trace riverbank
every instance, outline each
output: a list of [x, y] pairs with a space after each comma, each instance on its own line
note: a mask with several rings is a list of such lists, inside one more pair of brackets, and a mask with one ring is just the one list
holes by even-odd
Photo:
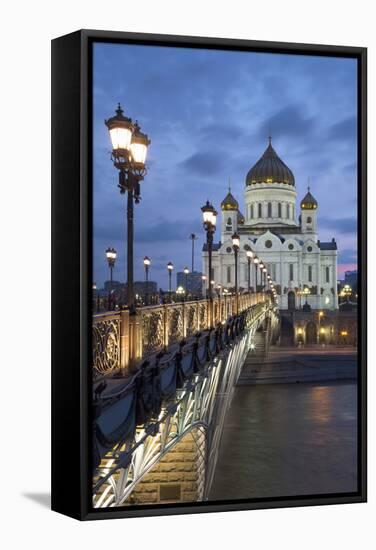
[[354, 348], [333, 348], [316, 346], [308, 348], [284, 347], [272, 347], [267, 357], [264, 361], [250, 350], [239, 378], [237, 385], [296, 383], [324, 381], [357, 380], [358, 354]]

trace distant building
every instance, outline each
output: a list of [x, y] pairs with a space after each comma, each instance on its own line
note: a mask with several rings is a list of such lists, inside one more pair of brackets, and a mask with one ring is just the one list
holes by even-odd
[[[152, 294], [157, 293], [158, 289], [157, 284], [155, 281], [150, 281], [147, 283], [144, 281], [135, 281], [134, 284], [134, 290], [135, 294], [143, 295], [147, 294], [145, 293]], [[127, 285], [125, 285], [125, 288], [127, 288]]]
[[358, 274], [357, 270], [352, 270], [354, 271], [346, 271], [345, 273], [345, 277], [344, 284], [348, 284], [352, 289], [356, 289], [357, 288], [357, 284]]
[[104, 290], [106, 294], [112, 290], [122, 290], [124, 286], [124, 284], [118, 281], [112, 281], [112, 287], [111, 285], [111, 281], [105, 281], [104, 284]]
[[[177, 272], [176, 278], [177, 282], [177, 287], [181, 286], [182, 287], [189, 292], [193, 294], [202, 294], [202, 272], [193, 271], [195, 272], [190, 272], [187, 276], [182, 272]], [[187, 290], [186, 287], [186, 282], [187, 284]]]

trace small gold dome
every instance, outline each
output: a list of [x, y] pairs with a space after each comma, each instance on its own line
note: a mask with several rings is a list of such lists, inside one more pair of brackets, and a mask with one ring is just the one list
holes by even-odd
[[238, 203], [231, 193], [230, 190], [224, 199], [221, 204], [221, 208], [223, 211], [234, 210], [238, 210]]
[[317, 209], [318, 205], [317, 201], [316, 200], [310, 192], [310, 188], [308, 186], [308, 191], [304, 198], [302, 200], [300, 205], [302, 210], [313, 210]]

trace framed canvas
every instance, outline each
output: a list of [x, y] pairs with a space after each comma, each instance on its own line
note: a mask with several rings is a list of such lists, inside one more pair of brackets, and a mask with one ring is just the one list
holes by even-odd
[[79, 520], [362, 502], [366, 501], [366, 52], [363, 48], [140, 34], [83, 30], [52, 40], [52, 162], [53, 258], [52, 281], [52, 509]]

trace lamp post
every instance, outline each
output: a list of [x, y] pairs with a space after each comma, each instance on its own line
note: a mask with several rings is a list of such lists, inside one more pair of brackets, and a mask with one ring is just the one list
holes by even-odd
[[117, 254], [115, 249], [111, 247], [108, 247], [106, 251], [106, 256], [110, 272], [110, 287], [108, 297], [108, 309], [111, 309], [111, 297], [113, 289], [113, 271], [115, 264]]
[[213, 327], [213, 306], [212, 285], [211, 281], [212, 275], [212, 254], [213, 236], [216, 228], [216, 224], [217, 212], [209, 201], [208, 200], [204, 206], [201, 209], [203, 216], [203, 222], [204, 228], [206, 232], [207, 238], [208, 262], [208, 280], [209, 284], [208, 287], [209, 309], [209, 328]]
[[346, 284], [345, 284], [342, 291], [343, 295], [347, 298], [346, 299], [347, 304], [349, 301], [349, 299], [352, 293], [352, 289], [350, 285]]
[[146, 173], [146, 159], [147, 151], [150, 141], [147, 135], [142, 132], [137, 122], [132, 122], [131, 118], [126, 117], [119, 102], [115, 116], [104, 121], [108, 129], [112, 145], [112, 151], [111, 158], [115, 167], [119, 172], [119, 181], [118, 185], [121, 194], [127, 193], [127, 283], [128, 305], [131, 314], [135, 314], [134, 279], [133, 252], [134, 230], [134, 223], [133, 219], [134, 211], [134, 201], [138, 204], [140, 200], [140, 182], [143, 180]]
[[305, 296], [306, 301], [305, 302], [305, 306], [308, 306], [308, 296], [310, 293], [310, 291], [308, 287], [305, 287], [303, 291], [303, 292]]
[[246, 254], [247, 255], [248, 269], [248, 291], [250, 294], [251, 282], [251, 263], [253, 256], [253, 252], [250, 250], [248, 250]]
[[265, 266], [263, 269], [263, 277], [264, 275], [263, 285], [266, 291], [266, 281], [267, 269]]
[[145, 304], [148, 305], [149, 305], [149, 268], [151, 264], [151, 261], [149, 257], [145, 256], [143, 261], [145, 269], [145, 280], [146, 284], [145, 295]]
[[187, 297], [188, 291], [188, 277], [189, 271], [188, 267], [185, 267], [183, 271], [185, 276], [185, 298]]
[[263, 289], [263, 273], [264, 265], [262, 261], [261, 260], [259, 264], [260, 274], [260, 280], [261, 292]]
[[227, 306], [227, 300], [228, 290], [227, 288], [223, 288], [224, 301], [225, 313], [225, 317], [226, 319], [228, 315]]
[[318, 343], [320, 343], [320, 334], [322, 334], [321, 327], [321, 320], [324, 315], [324, 313], [323, 311], [319, 311], [318, 314]]
[[170, 300], [171, 302], [172, 284], [172, 272], [174, 268], [174, 267], [171, 261], [167, 265], [168, 274], [169, 278], [169, 292]]
[[258, 278], [258, 266], [260, 261], [258, 257], [256, 255], [253, 261], [255, 265], [255, 288], [257, 294]]
[[236, 310], [236, 314], [238, 314], [238, 282], [238, 254], [240, 246], [240, 238], [238, 234], [234, 233], [232, 236], [232, 243], [234, 252], [235, 266], [235, 296]]
[[194, 271], [194, 243], [198, 238], [195, 233], [191, 233], [189, 237], [189, 238], [192, 242], [192, 251], [191, 266], [192, 274]]
[[207, 292], [206, 283], [207, 277], [206, 275], [202, 275], [201, 280], [202, 278], [203, 292], [203, 297], [206, 298], [207, 298]]

